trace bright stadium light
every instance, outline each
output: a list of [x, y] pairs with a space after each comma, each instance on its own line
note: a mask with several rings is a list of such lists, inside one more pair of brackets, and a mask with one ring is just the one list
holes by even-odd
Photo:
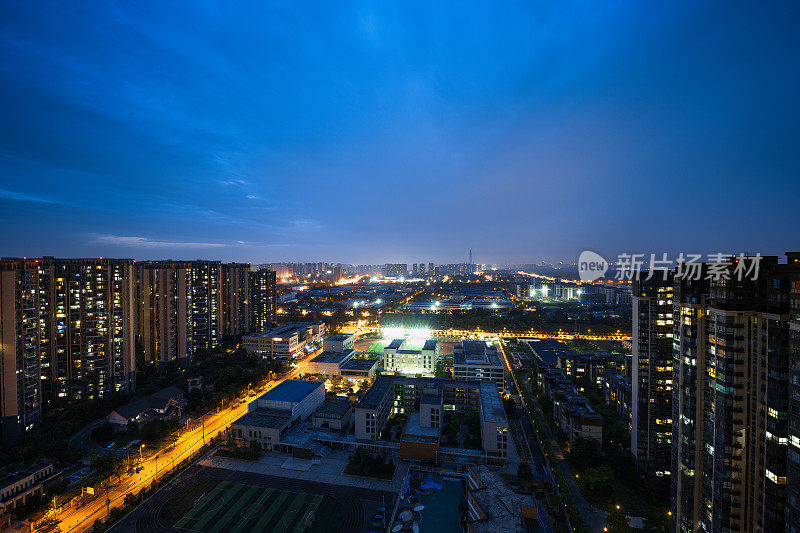
[[393, 327], [382, 327], [382, 334], [384, 338], [389, 338], [393, 339], [398, 338], [404, 338], [412, 340], [428, 340], [431, 336], [431, 331], [427, 328], [415, 328]]

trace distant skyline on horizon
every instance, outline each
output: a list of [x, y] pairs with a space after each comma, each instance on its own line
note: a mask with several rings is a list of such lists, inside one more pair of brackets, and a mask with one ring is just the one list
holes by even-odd
[[179, 11], [166, 4], [146, 1], [133, 4], [77, 4], [4, 2], [0, 28], [0, 225], [0, 256], [203, 258], [256, 263], [328, 261], [367, 264], [411, 262], [462, 263], [472, 247], [477, 264], [518, 264], [575, 259], [585, 248], [613, 257], [618, 253], [749, 252], [780, 256], [800, 231], [796, 204], [800, 191], [800, 31], [800, 3], [753, 4], [741, 2], [571, 2], [503, 4], [469, 2], [450, 5], [415, 2], [271, 3], [245, 6], [211, 2], [189, 4]]

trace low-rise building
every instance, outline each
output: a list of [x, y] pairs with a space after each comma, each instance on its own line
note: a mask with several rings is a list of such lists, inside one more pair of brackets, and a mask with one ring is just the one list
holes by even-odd
[[426, 340], [421, 348], [410, 347], [408, 339], [394, 339], [389, 345], [384, 348], [383, 363], [384, 370], [399, 374], [412, 375], [433, 375], [440, 356], [440, 346], [436, 340]]
[[250, 353], [254, 353], [265, 357], [289, 360], [299, 357], [305, 352], [311, 352], [322, 340], [325, 329], [324, 323], [296, 322], [292, 323], [286, 323], [274, 328], [256, 334], [242, 335], [242, 346]]
[[320, 354], [316, 356], [308, 362], [308, 371], [313, 374], [318, 374], [328, 376], [339, 376], [342, 364], [353, 358], [355, 352], [351, 349], [344, 351], [324, 351]]
[[607, 370], [605, 374], [604, 385], [604, 397], [605, 403], [615, 410], [620, 420], [626, 424], [630, 425], [632, 418], [632, 382], [630, 378]]
[[508, 459], [508, 424], [497, 387], [491, 382], [468, 381], [434, 378], [414, 378], [395, 375], [380, 375], [357, 404], [354, 411], [355, 435], [357, 440], [379, 440], [390, 417], [396, 414], [408, 414], [412, 426], [407, 426], [405, 433], [409, 438], [405, 439], [408, 458], [438, 460], [440, 450], [437, 437], [435, 446], [432, 442], [434, 433], [440, 434], [445, 411], [464, 411], [469, 408], [479, 414], [481, 432], [482, 458], [502, 463]]
[[322, 405], [312, 414], [313, 427], [338, 431], [346, 431], [350, 426], [352, 415], [353, 407], [351, 402], [345, 398], [331, 398], [324, 401]]
[[354, 349], [355, 347], [355, 335], [353, 334], [340, 333], [335, 333], [323, 339], [323, 351], [341, 352]]
[[569, 442], [573, 442], [575, 438], [584, 438], [596, 440], [598, 443], [602, 443], [602, 416], [592, 409], [588, 401], [575, 387], [571, 379], [567, 377], [560, 368], [542, 362], [537, 369], [537, 384], [547, 397], [553, 400], [554, 417], [559, 426], [567, 435]]
[[42, 493], [44, 483], [54, 476], [54, 469], [53, 464], [46, 462], [37, 462], [6, 475], [0, 479], [0, 512], [6, 512], [26, 503], [28, 499]]
[[351, 358], [342, 364], [339, 369], [340, 375], [343, 378], [354, 380], [365, 380], [372, 381], [375, 377], [378, 365], [378, 361], [373, 359], [367, 359]]
[[230, 430], [234, 437], [252, 442], [257, 442], [263, 450], [290, 451], [291, 447], [283, 443], [283, 438], [291, 429], [295, 423], [308, 419], [325, 401], [324, 382], [316, 381], [288, 380], [287, 379], [249, 404], [247, 413], [232, 423]]
[[115, 409], [108, 417], [108, 421], [120, 429], [124, 429], [129, 423], [134, 422], [141, 425], [155, 419], [161, 419], [179, 417], [186, 404], [183, 391], [174, 386], [170, 386], [146, 397], [136, 396], [127, 403]]
[[495, 383], [500, 390], [505, 389], [505, 368], [493, 344], [476, 340], [465, 340], [454, 348], [453, 363], [453, 377], [457, 380], [488, 381]]

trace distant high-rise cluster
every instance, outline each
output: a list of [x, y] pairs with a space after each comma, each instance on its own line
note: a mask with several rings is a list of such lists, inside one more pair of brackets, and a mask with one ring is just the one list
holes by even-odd
[[675, 532], [713, 531], [717, 532], [798, 531], [800, 524], [800, 253], [787, 253], [787, 263], [779, 263], [777, 257], [762, 257], [757, 277], [736, 275], [737, 258], [721, 264], [703, 264], [697, 275], [662, 280], [659, 273], [650, 280], [634, 284], [633, 343], [633, 422], [631, 451], [648, 474], [668, 477], [671, 482], [672, 516]]
[[275, 320], [275, 274], [269, 271], [251, 272], [249, 264], [208, 261], [155, 261], [135, 262], [130, 259], [61, 259], [46, 257], [39, 259], [0, 259], [0, 402], [3, 440], [12, 441], [41, 422], [42, 397], [94, 399], [117, 393], [131, 393], [135, 388], [136, 352], [142, 353], [145, 362], [157, 364], [163, 372], [170, 363], [184, 367], [195, 350], [214, 348], [225, 335], [237, 335], [267, 326]]
[[269, 270], [275, 271], [278, 278], [283, 279], [305, 280], [305, 279], [328, 280], [338, 280], [342, 274], [342, 265], [338, 263], [315, 262], [311, 263], [272, 263], [261, 266]]

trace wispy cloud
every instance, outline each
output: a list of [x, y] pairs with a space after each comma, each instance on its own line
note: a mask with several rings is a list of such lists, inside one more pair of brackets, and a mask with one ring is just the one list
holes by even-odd
[[220, 184], [228, 186], [247, 186], [248, 184], [247, 180], [242, 179], [230, 178], [232, 179], [228, 179], [219, 181]]
[[38, 195], [4, 189], [0, 189], [0, 198], [4, 198], [17, 201], [28, 202], [33, 202], [68, 206], [75, 207], [75, 205], [65, 201], [50, 198]]
[[136, 236], [100, 235], [95, 237], [95, 241], [103, 244], [112, 245], [146, 248], [169, 247], [204, 248], [226, 247], [231, 245], [224, 243], [198, 242], [186, 242], [164, 241], [152, 239], [147, 237]]

